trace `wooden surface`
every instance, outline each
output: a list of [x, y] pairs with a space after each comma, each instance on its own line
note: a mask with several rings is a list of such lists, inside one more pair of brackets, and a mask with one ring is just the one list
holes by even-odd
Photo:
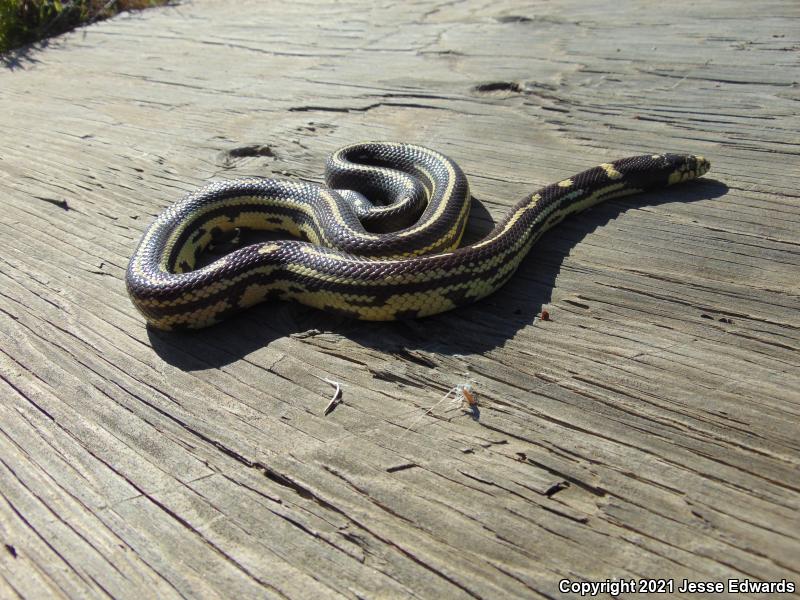
[[[0, 566], [0, 598], [137, 598], [153, 597], [558, 598], [558, 581], [651, 577], [714, 581], [733, 579], [800, 581], [800, 380], [798, 132], [800, 10], [795, 2], [473, 2], [296, 3], [197, 0], [103, 22], [4, 58], [0, 79]], [[211, 330], [189, 335], [150, 333], [126, 297], [123, 276], [128, 257], [153, 214], [210, 178], [268, 174], [320, 181], [325, 157], [340, 145], [364, 139], [407, 140], [440, 149], [464, 166], [476, 195], [471, 240], [525, 193], [599, 163], [646, 151], [704, 153], [714, 166], [702, 183], [612, 202], [564, 223], [541, 241], [505, 289], [477, 305], [426, 320], [396, 324], [357, 323], [285, 303], [264, 305]], [[480, 398], [474, 417], [445, 401], [425, 416], [450, 387], [470, 381]], [[322, 415], [332, 391], [325, 378], [342, 382], [344, 403]]]

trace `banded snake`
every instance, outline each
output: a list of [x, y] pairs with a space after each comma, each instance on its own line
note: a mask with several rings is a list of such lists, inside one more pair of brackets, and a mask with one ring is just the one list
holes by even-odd
[[[701, 156], [668, 154], [634, 156], [601, 165], [545, 187], [519, 201], [482, 241], [458, 248], [471, 206], [468, 179], [456, 163], [434, 150], [406, 143], [372, 142], [347, 146], [335, 152], [326, 163], [326, 186], [298, 181], [254, 178], [215, 182], [191, 193], [162, 212], [144, 234], [128, 265], [125, 282], [133, 303], [153, 328], [164, 329], [207, 327], [248, 306], [273, 298], [295, 300], [310, 306], [366, 320], [392, 320], [433, 315], [484, 298], [507, 282], [539, 236], [565, 217], [608, 199], [694, 179], [708, 171], [710, 163]], [[278, 231], [300, 239], [268, 241], [242, 247], [200, 268], [197, 262], [210, 243], [238, 229]]]

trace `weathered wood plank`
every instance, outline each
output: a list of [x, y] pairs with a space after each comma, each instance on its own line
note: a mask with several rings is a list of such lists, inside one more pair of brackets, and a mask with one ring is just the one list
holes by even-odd
[[[800, 339], [797, 72], [800, 13], [791, 1], [747, 4], [679, 2], [662, 11], [649, 3], [518, 2], [312, 3], [196, 2], [117, 17], [8, 58], [0, 77], [0, 398], [0, 597], [142, 597], [560, 597], [557, 581], [644, 577], [722, 581], [728, 578], [800, 581], [800, 443]], [[338, 146], [362, 139], [399, 139], [430, 145], [452, 156], [466, 169], [476, 198], [468, 238], [474, 241], [524, 193], [604, 161], [644, 151], [695, 151], [711, 158], [713, 172], [695, 185], [610, 202], [547, 233], [507, 287], [477, 305], [422, 321], [390, 324], [356, 323], [292, 305], [264, 305], [211, 330], [188, 335], [149, 332], [127, 298], [122, 275], [143, 227], [166, 205], [210, 178], [269, 175], [320, 181], [325, 157]], [[426, 414], [454, 384], [472, 382], [480, 398], [478, 419], [447, 403]], [[325, 377], [341, 382], [345, 400], [328, 417], [322, 414], [331, 392]]]

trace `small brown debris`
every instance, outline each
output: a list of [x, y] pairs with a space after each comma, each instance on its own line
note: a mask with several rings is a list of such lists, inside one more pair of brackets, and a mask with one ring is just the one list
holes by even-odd
[[471, 386], [469, 384], [460, 387], [460, 392], [464, 401], [471, 407], [477, 406], [477, 399], [475, 394]]

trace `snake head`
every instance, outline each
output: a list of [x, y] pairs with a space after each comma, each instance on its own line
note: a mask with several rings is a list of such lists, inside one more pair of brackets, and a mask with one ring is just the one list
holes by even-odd
[[687, 181], [700, 177], [708, 171], [710, 167], [709, 161], [700, 155], [676, 154], [654, 154], [635, 156], [600, 165], [597, 173], [611, 182], [627, 182], [630, 189], [645, 190]]
[[663, 155], [658, 155], [659, 162], [663, 161], [667, 172], [667, 185], [678, 183], [698, 178], [710, 170], [710, 162], [702, 156], [698, 155], [665, 154]]

